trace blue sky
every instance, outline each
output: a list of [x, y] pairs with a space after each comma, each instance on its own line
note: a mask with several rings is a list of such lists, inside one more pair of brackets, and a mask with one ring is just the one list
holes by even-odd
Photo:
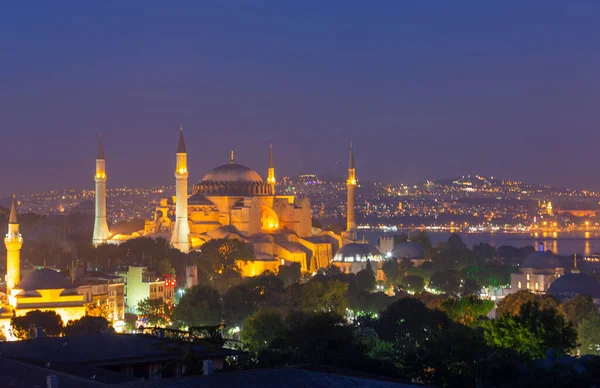
[[359, 180], [408, 182], [474, 173], [562, 186], [600, 188], [597, 156], [600, 137], [600, 75], [599, 24], [600, 2], [530, 1], [481, 2], [389, 1], [195, 1], [167, 2], [147, 1], [57, 2], [15, 2], [3, 4], [0, 14], [0, 122], [3, 146], [0, 155], [0, 195], [61, 187], [92, 188], [96, 134], [103, 132], [110, 186], [146, 186], [172, 183], [178, 124], [183, 123], [188, 148], [191, 182], [199, 180], [208, 169], [227, 161], [230, 147], [236, 150], [236, 160], [265, 174], [268, 160], [268, 143], [273, 141], [277, 175], [311, 172], [345, 174], [349, 140], [354, 142]]

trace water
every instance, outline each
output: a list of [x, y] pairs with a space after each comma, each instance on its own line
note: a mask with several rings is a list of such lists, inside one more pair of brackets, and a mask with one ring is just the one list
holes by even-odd
[[[600, 252], [600, 231], [593, 231], [587, 232], [579, 231], [581, 232], [531, 233], [464, 233], [460, 235], [464, 242], [470, 247], [478, 243], [487, 243], [496, 247], [504, 245], [508, 245], [516, 247], [532, 246], [536, 247], [539, 242], [543, 243], [545, 249], [564, 256], [571, 255], [575, 253], [582, 254], [587, 256], [593, 253]], [[380, 236], [392, 236], [396, 234], [408, 233], [404, 231], [393, 232], [373, 231], [359, 231], [359, 236], [362, 240], [363, 233], [366, 240], [376, 245]], [[446, 242], [451, 233], [447, 231], [428, 231], [427, 233], [434, 246], [439, 242]]]

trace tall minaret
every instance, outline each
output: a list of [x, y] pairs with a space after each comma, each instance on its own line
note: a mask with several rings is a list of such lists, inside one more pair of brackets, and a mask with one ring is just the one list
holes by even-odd
[[272, 144], [270, 144], [269, 153], [269, 165], [267, 178], [267, 182], [271, 187], [271, 194], [275, 196], [275, 189], [276, 181], [274, 168], [273, 155]]
[[93, 235], [93, 242], [94, 246], [106, 243], [110, 236], [110, 234], [106, 218], [106, 184], [107, 178], [106, 174], [104, 150], [101, 135], [99, 135], [98, 142], [98, 147], [96, 160], [95, 187], [95, 221]]
[[188, 182], [187, 159], [187, 154], [182, 129], [180, 125], [180, 132], [176, 157], [176, 167], [175, 171], [176, 185], [176, 219], [172, 234], [171, 241], [173, 247], [185, 253], [189, 252], [189, 235], [190, 233], [188, 221]]
[[9, 219], [8, 228], [8, 232], [4, 240], [7, 252], [6, 276], [7, 294], [10, 295], [10, 290], [16, 287], [20, 281], [20, 252], [23, 242], [22, 236], [19, 231], [19, 225], [16, 207], [16, 199], [14, 193], [13, 195], [12, 204]]
[[352, 143], [350, 143], [350, 155], [348, 171], [348, 178], [346, 183], [347, 189], [347, 232], [353, 231], [356, 227], [355, 218], [355, 190], [357, 183], [355, 173], [355, 169], [353, 151]]

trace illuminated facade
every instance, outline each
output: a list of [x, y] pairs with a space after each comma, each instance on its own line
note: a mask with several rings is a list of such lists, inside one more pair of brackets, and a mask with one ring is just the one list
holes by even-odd
[[170, 304], [174, 304], [174, 297], [176, 282], [172, 276], [158, 274], [154, 271], [142, 266], [130, 266], [127, 271], [119, 272], [115, 274], [124, 279], [125, 287], [125, 294], [126, 312], [137, 313], [137, 307], [139, 302], [145, 299], [161, 299]]
[[312, 228], [312, 211], [308, 198], [299, 199], [292, 195], [276, 195], [276, 180], [272, 145], [269, 146], [269, 164], [266, 181], [255, 170], [236, 163], [234, 152], [230, 152], [230, 161], [207, 172], [199, 182], [193, 185], [188, 197], [187, 151], [182, 132], [180, 132], [176, 158], [175, 176], [176, 180], [176, 195], [172, 198], [161, 199], [150, 220], [146, 220], [144, 230], [129, 236], [120, 235], [109, 241], [115, 243], [140, 236], [168, 238], [173, 246], [184, 252], [197, 249], [210, 240], [224, 238], [234, 238], [244, 241], [251, 247], [256, 259], [239, 265], [244, 276], [258, 275], [266, 270], [277, 271], [279, 266], [299, 262], [303, 272], [311, 272], [330, 264], [336, 251], [343, 245], [355, 240], [356, 227], [354, 208], [356, 182], [353, 151], [351, 146], [347, 185], [348, 193], [348, 230], [342, 236]]
[[519, 272], [511, 274], [511, 292], [516, 292], [522, 290], [527, 290], [537, 294], [544, 294], [553, 281], [565, 274], [565, 269], [560, 264], [555, 255], [548, 251], [544, 251], [543, 245], [539, 244], [538, 251], [530, 254], [525, 260], [521, 266]]
[[77, 288], [73, 283], [59, 272], [47, 268], [37, 269], [20, 280], [20, 250], [23, 243], [23, 239], [19, 231], [18, 217], [16, 207], [16, 199], [13, 197], [9, 221], [8, 232], [5, 239], [5, 243], [7, 250], [7, 260], [6, 291], [3, 297], [4, 304], [0, 310], [0, 328], [7, 338], [12, 338], [9, 331], [12, 315], [21, 316], [35, 310], [51, 310], [60, 315], [64, 323], [70, 320], [76, 320], [85, 315], [84, 297], [78, 293]]

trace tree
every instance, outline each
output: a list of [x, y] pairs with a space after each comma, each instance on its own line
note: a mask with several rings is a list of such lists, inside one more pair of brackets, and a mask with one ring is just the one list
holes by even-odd
[[575, 328], [580, 324], [582, 320], [590, 314], [597, 311], [597, 308], [592, 298], [586, 295], [577, 295], [570, 299], [565, 301], [558, 306], [558, 310], [563, 314], [568, 321], [572, 323]]
[[388, 260], [383, 263], [382, 268], [385, 277], [385, 281], [387, 286], [394, 286], [400, 284], [404, 275], [399, 266], [396, 260]]
[[332, 312], [307, 313], [301, 312], [293, 312], [286, 318], [287, 336], [281, 345], [286, 352], [292, 363], [318, 363], [331, 364], [348, 367], [349, 360], [362, 351], [354, 346], [354, 338], [352, 330], [346, 323], [343, 317]]
[[176, 275], [176, 272], [174, 268], [170, 259], [166, 257], [165, 258], [161, 258], [157, 260], [154, 264], [154, 267], [158, 274], [166, 274], [174, 276]]
[[300, 263], [295, 262], [288, 265], [281, 265], [280, 264], [277, 277], [283, 282], [286, 287], [293, 283], [298, 281], [301, 277], [301, 267]]
[[429, 332], [435, 328], [442, 327], [450, 323], [448, 317], [442, 312], [438, 310], [431, 310], [418, 300], [414, 298], [404, 298], [390, 304], [381, 314], [375, 328], [381, 340], [394, 343], [397, 349], [402, 351], [405, 350], [414, 343], [418, 342], [427, 336]]
[[267, 308], [258, 310], [250, 316], [245, 319], [241, 333], [241, 340], [252, 350], [257, 352], [269, 346], [273, 340], [283, 338], [285, 334], [285, 327], [283, 315], [280, 310], [272, 308]]
[[256, 308], [256, 303], [247, 287], [240, 285], [229, 288], [223, 296], [223, 317], [227, 325], [241, 325], [245, 318], [253, 313]]
[[97, 317], [101, 317], [107, 319], [109, 315], [109, 311], [107, 302], [101, 302], [99, 303], [89, 303], [85, 305], [86, 311], [86, 316]]
[[443, 302], [440, 309], [448, 315], [448, 317], [454, 321], [467, 326], [471, 326], [480, 318], [484, 317], [493, 309], [495, 305], [493, 301], [480, 299], [472, 295], [468, 295], [459, 299], [450, 297]]
[[424, 279], [421, 277], [417, 275], [407, 275], [402, 281], [401, 288], [404, 290], [414, 292], [419, 292], [423, 291], [424, 285]]
[[11, 318], [11, 334], [18, 339], [28, 339], [35, 338], [35, 332], [36, 328], [41, 328], [44, 336], [51, 337], [59, 336], [63, 328], [63, 322], [61, 317], [55, 312], [51, 310], [43, 311], [35, 310], [29, 312], [23, 316]]
[[582, 355], [590, 354], [593, 355], [600, 356], [600, 314], [594, 311], [585, 316], [578, 325], [577, 331], [580, 344], [579, 348]]
[[487, 343], [492, 346], [512, 349], [522, 356], [529, 359], [539, 359], [544, 358], [547, 350], [552, 349], [559, 354], [564, 354], [575, 347], [577, 334], [571, 323], [566, 321], [554, 308], [541, 308], [538, 301], [523, 304], [518, 314], [514, 315], [505, 312], [498, 319], [485, 322], [485, 338]]
[[400, 233], [402, 234], [397, 234], [393, 236], [393, 240], [394, 246], [402, 243], [407, 241], [408, 239], [408, 235], [405, 233]]
[[443, 293], [454, 295], [459, 293], [460, 289], [460, 282], [457, 271], [449, 269], [432, 273], [430, 280], [429, 287]]
[[300, 290], [299, 300], [296, 300], [296, 308], [308, 312], [333, 312], [343, 316], [348, 305], [347, 295], [348, 285], [336, 279], [325, 281], [313, 278], [308, 282], [301, 285]]
[[240, 240], [234, 239], [216, 239], [208, 242], [203, 245], [198, 260], [200, 268], [206, 267], [206, 263], [210, 268], [209, 274], [219, 275], [226, 275], [235, 272], [239, 273], [238, 261], [246, 261], [253, 260], [254, 256], [247, 244]]
[[376, 281], [375, 274], [372, 269], [370, 261], [367, 261], [366, 268], [358, 272], [355, 277], [357, 286], [361, 290], [368, 291], [368, 292], [372, 291], [375, 287]]
[[466, 250], [467, 248], [460, 235], [456, 234], [457, 233], [453, 233], [449, 236], [448, 241], [448, 245], [451, 249], [460, 250]]
[[84, 316], [78, 320], [72, 321], [73, 320], [68, 321], [63, 331], [65, 335], [71, 336], [74, 335], [86, 335], [103, 333], [114, 332], [108, 321], [104, 317], [90, 316]]
[[170, 325], [171, 319], [171, 306], [165, 302], [162, 298], [155, 299], [151, 299], [148, 297], [138, 302], [137, 310], [138, 312], [138, 317], [146, 320], [148, 326], [160, 326], [162, 327]]
[[411, 241], [416, 242], [422, 245], [426, 250], [432, 248], [432, 244], [430, 239], [426, 232], [421, 230], [413, 235], [412, 237], [411, 235]]
[[548, 295], [541, 296], [537, 296], [526, 290], [521, 290], [507, 296], [498, 303], [497, 312], [497, 316], [499, 316], [506, 312], [511, 315], [515, 315], [519, 314], [521, 307], [525, 304], [537, 301], [539, 303], [539, 307], [543, 309], [547, 308], [551, 308], [555, 309], [558, 308], [558, 302], [552, 297]]
[[187, 293], [183, 295], [179, 303], [175, 308], [173, 314], [173, 320], [180, 326], [185, 326], [189, 327], [217, 325], [221, 322], [222, 309], [219, 292], [215, 289], [211, 287], [202, 285], [198, 285], [191, 288]]

